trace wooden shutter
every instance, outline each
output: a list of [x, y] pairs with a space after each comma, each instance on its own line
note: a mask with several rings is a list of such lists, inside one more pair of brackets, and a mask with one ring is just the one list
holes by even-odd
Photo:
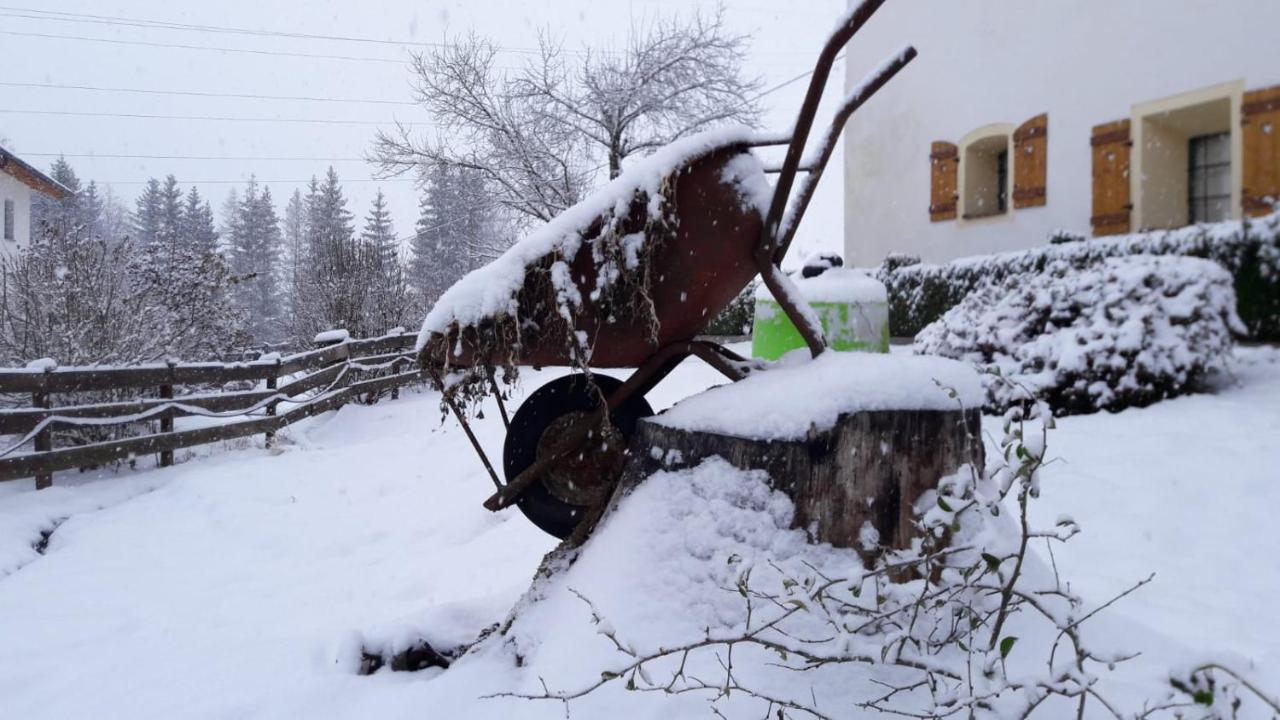
[[1280, 201], [1280, 86], [1244, 93], [1242, 111], [1243, 159], [1242, 204], [1246, 215], [1256, 216], [1268, 214], [1274, 211], [1273, 203]]
[[958, 188], [958, 173], [959, 157], [958, 148], [955, 144], [943, 141], [932, 142], [930, 158], [931, 164], [931, 200], [929, 210], [932, 222], [954, 220], [957, 216]]
[[1092, 135], [1092, 213], [1091, 222], [1095, 236], [1128, 233], [1131, 229], [1130, 162], [1131, 147], [1130, 121], [1126, 119], [1093, 127]]
[[1047, 114], [1041, 114], [1022, 124], [1013, 134], [1014, 148], [1014, 173], [1013, 202], [1014, 208], [1024, 208], [1042, 206], [1046, 205], [1047, 161], [1047, 135], [1048, 119]]

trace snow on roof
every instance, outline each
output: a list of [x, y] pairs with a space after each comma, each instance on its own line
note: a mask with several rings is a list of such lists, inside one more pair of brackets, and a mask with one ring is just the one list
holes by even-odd
[[[691, 160], [720, 148], [750, 141], [756, 137], [756, 133], [747, 126], [733, 126], [700, 133], [672, 143], [624, 168], [622, 174], [580, 202], [533, 231], [492, 262], [467, 274], [445, 292], [424, 319], [416, 350], [421, 350], [432, 333], [444, 333], [453, 325], [472, 326], [490, 318], [516, 314], [516, 297], [522, 286], [529, 266], [551, 254], [570, 259], [577, 251], [582, 235], [596, 219], [607, 213], [624, 216], [638, 193], [647, 193], [651, 211], [656, 211], [658, 193], [664, 179]], [[762, 195], [763, 170], [758, 163], [750, 175], [743, 164], [735, 164], [726, 169], [726, 176], [741, 185], [745, 202], [757, 202]]]
[[937, 357], [829, 351], [815, 359], [754, 374], [744, 380], [710, 389], [685, 400], [650, 420], [671, 428], [765, 439], [782, 440], [804, 438], [812, 426], [820, 431], [832, 428], [841, 415], [862, 411], [889, 410], [949, 410], [982, 407], [985, 398], [978, 373], [968, 364]]
[[68, 188], [10, 152], [0, 146], [0, 170], [8, 174], [29, 187], [57, 199], [71, 195], [72, 191]]
[[[888, 299], [886, 286], [862, 270], [841, 267], [829, 269], [817, 276], [809, 278], [793, 277], [793, 283], [803, 298], [810, 302], [880, 304], [887, 303]], [[761, 283], [754, 294], [757, 300], [774, 300], [773, 296], [766, 285]]]

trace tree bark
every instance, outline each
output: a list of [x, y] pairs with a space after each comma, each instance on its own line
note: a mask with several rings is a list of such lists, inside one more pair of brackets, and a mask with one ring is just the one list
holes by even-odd
[[866, 411], [842, 415], [831, 430], [810, 432], [808, 437], [795, 440], [768, 440], [674, 429], [649, 420], [641, 421], [630, 443], [629, 460], [619, 485], [622, 493], [655, 472], [693, 466], [714, 455], [741, 469], [767, 471], [772, 486], [790, 497], [796, 506], [793, 527], [807, 529], [815, 541], [858, 550], [869, 560], [872, 554], [862, 547], [863, 526], [868, 523], [875, 529], [882, 547], [905, 549], [916, 535], [913, 506], [924, 491], [935, 488], [939, 480], [969, 463], [980, 473], [984, 466], [979, 409]]

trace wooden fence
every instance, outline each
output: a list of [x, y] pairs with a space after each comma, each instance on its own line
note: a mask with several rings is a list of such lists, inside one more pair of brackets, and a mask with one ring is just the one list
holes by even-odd
[[[277, 430], [302, 419], [336, 408], [361, 395], [390, 391], [395, 395], [401, 385], [424, 379], [412, 352], [416, 334], [400, 333], [372, 339], [345, 341], [293, 355], [240, 363], [175, 363], [120, 367], [88, 367], [33, 369], [0, 369], [0, 394], [31, 396], [31, 406], [0, 410], [0, 435], [12, 436], [0, 449], [0, 482], [35, 476], [38, 489], [50, 486], [54, 471], [98, 466], [156, 453], [161, 467], [173, 464], [174, 450], [263, 433], [269, 445]], [[144, 435], [59, 447], [54, 435], [69, 428], [138, 426], [146, 422]], [[77, 393], [123, 391], [141, 394], [153, 389], [155, 397], [113, 402], [56, 406], [57, 396]], [[175, 431], [174, 419], [184, 417], [228, 418], [226, 423]], [[247, 390], [226, 390], [223, 386], [234, 383], [253, 386]]]

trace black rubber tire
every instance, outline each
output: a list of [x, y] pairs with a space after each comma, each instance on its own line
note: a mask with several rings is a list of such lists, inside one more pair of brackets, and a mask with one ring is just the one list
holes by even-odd
[[[598, 400], [592, 381], [607, 395], [623, 383], [609, 376], [593, 374], [590, 381], [586, 375], [579, 373], [562, 377], [545, 384], [526, 399], [513, 417], [504, 442], [503, 469], [508, 483], [536, 460], [537, 447], [544, 431], [553, 421], [567, 413], [594, 409]], [[581, 520], [587, 508], [570, 504], [556, 497], [540, 481], [532, 484], [519, 499], [517, 506], [524, 515], [544, 532], [561, 539], [571, 534]], [[655, 414], [643, 396], [633, 398], [612, 413], [612, 422], [626, 440], [631, 438], [639, 419]]]

